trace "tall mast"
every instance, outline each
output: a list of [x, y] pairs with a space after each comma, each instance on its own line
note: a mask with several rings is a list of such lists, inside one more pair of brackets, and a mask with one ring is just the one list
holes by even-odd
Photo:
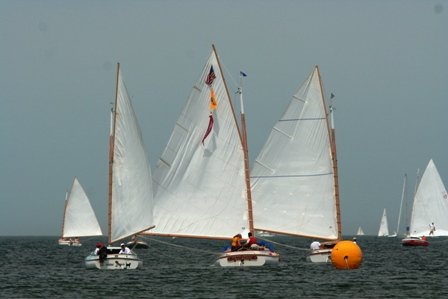
[[398, 235], [400, 223], [401, 216], [403, 203], [406, 191], [407, 174], [405, 174], [404, 177], [403, 185], [402, 194], [400, 205], [398, 219], [397, 227], [396, 232], [397, 236]]
[[[333, 105], [334, 94], [331, 94], [330, 99], [330, 106], [329, 110], [330, 114], [330, 122], [331, 126], [329, 127], [330, 137], [330, 146], [332, 154], [333, 168], [335, 188], [336, 211], [337, 229], [338, 240], [342, 240], [342, 227], [341, 222], [340, 203], [340, 199], [338, 177], [338, 166], [336, 146], [336, 137], [334, 125], [334, 103]], [[322, 79], [321, 81], [320, 71], [318, 66], [316, 66], [319, 78], [320, 87], [322, 95], [323, 102], [325, 111], [326, 109], [326, 105], [325, 98], [323, 92]], [[325, 112], [327, 119], [327, 126], [329, 126], [328, 121], [328, 114]]]
[[[253, 215], [251, 194], [250, 181], [249, 164], [248, 151], [245, 119], [243, 102], [242, 93], [242, 76], [240, 78], [240, 88], [238, 88], [238, 94], [240, 95], [241, 111], [241, 125], [242, 129], [238, 131], [242, 143], [244, 156], [245, 177], [246, 183], [246, 187], [248, 206], [248, 218], [249, 230], [253, 235], [254, 233]], [[213, 52], [215, 53], [220, 71], [221, 74], [223, 74], [222, 69], [220, 61], [219, 56], [214, 45], [212, 45]], [[223, 82], [229, 99], [231, 99], [230, 94], [228, 90], [226, 81], [223, 75], [222, 76]], [[235, 120], [235, 122], [238, 126], [235, 115], [233, 105], [231, 100], [230, 103]]]
[[109, 175], [108, 198], [108, 243], [111, 244], [112, 218], [112, 194], [113, 170], [115, 139], [115, 134], [116, 114], [118, 94], [119, 75], [120, 71], [120, 63], [117, 63], [116, 87], [115, 94], [115, 98], [114, 105], [112, 109], [111, 122], [109, 146]]
[[66, 193], [64, 205], [64, 209], [63, 218], [62, 226], [61, 237], [63, 237], [64, 233], [65, 220], [66, 214], [67, 204], [69, 191], [67, 189]]
[[250, 184], [249, 161], [248, 148], [247, 139], [246, 122], [245, 117], [243, 97], [242, 84], [242, 80], [245, 75], [240, 71], [240, 86], [237, 92], [239, 94], [241, 111], [241, 122], [242, 140], [244, 155], [245, 176], [247, 194], [248, 214], [249, 230], [253, 235], [254, 233], [253, 211], [252, 207], [251, 188]]

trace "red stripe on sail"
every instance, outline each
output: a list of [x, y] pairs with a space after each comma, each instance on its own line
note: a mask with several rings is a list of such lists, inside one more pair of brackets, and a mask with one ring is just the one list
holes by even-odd
[[207, 138], [211, 131], [212, 130], [214, 121], [213, 118], [212, 114], [210, 114], [209, 117], [209, 122], [208, 127], [202, 140], [202, 144], [204, 145], [204, 142], [206, 138]]

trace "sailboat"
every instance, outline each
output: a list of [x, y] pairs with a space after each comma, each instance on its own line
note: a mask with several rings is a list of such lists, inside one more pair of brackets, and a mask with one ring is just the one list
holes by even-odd
[[365, 234], [362, 228], [359, 226], [356, 234], [357, 236], [361, 236], [365, 235]]
[[329, 262], [332, 248], [338, 240], [342, 240], [339, 201], [338, 172], [336, 154], [336, 145], [333, 115], [333, 105], [330, 106], [331, 121], [329, 121], [319, 68], [317, 65], [307, 79], [293, 96], [285, 112], [273, 128], [268, 138], [255, 161], [252, 171], [252, 190], [254, 201], [254, 218], [256, 222], [255, 229], [279, 234], [323, 240], [328, 241], [321, 244], [321, 248], [311, 251], [307, 259], [312, 262]]
[[75, 177], [72, 184], [70, 192], [66, 192], [63, 217], [62, 232], [60, 239], [58, 241], [59, 245], [77, 246], [81, 246], [80, 237], [94, 236], [98, 236], [102, 235], [102, 232], [90, 202], [83, 188], [76, 177]]
[[115, 104], [111, 114], [111, 123], [109, 159], [108, 223], [108, 236], [107, 257], [104, 261], [94, 251], [84, 259], [86, 268], [111, 269], [135, 269], [142, 266], [142, 260], [132, 251], [128, 254], [119, 254], [121, 248], [112, 244], [136, 234], [153, 228], [153, 196], [151, 172], [149, 166], [148, 159], [145, 152], [139, 125], [123, 80], [119, 64], [117, 64], [117, 76]]
[[448, 236], [448, 195], [442, 180], [432, 159], [431, 158], [422, 176], [417, 188], [414, 198], [410, 224], [410, 235], [401, 241], [403, 245], [420, 245], [420, 243], [428, 245], [427, 242], [423, 242], [417, 241], [423, 238], [434, 236]]
[[[243, 108], [242, 112], [242, 128], [240, 132], [234, 109], [215, 47], [212, 45], [212, 51], [198, 80], [194, 85], [187, 102], [176, 123], [168, 143], [156, 165], [153, 175], [154, 187], [154, 214], [157, 227], [147, 234], [157, 236], [228, 240], [238, 233], [253, 231], [253, 223], [251, 206], [250, 185]], [[250, 250], [231, 252], [225, 252], [218, 257], [217, 264], [224, 267], [231, 266], [261, 266], [268, 263], [278, 263], [280, 255], [266, 248], [258, 250]]]
[[381, 237], [387, 236], [389, 235], [388, 222], [387, 218], [386, 209], [384, 209], [383, 212], [382, 217], [380, 223], [380, 227], [378, 232], [378, 236]]

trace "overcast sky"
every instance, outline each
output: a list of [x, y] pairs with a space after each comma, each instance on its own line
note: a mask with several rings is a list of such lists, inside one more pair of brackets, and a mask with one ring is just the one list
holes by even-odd
[[255, 158], [277, 119], [281, 116], [293, 94], [309, 75], [315, 65], [319, 65], [326, 95], [335, 93], [337, 138], [343, 234], [353, 234], [360, 225], [367, 234], [377, 234], [383, 209], [387, 208], [391, 232], [396, 228], [404, 173], [408, 174], [408, 212], [418, 169], [424, 169], [432, 157], [443, 179], [448, 185], [447, 134], [448, 89], [448, 1], [415, 0], [365, 1], [352, 0], [328, 1], [309, 0], [241, 1], [170, 0], [166, 1], [110, 1], [0, 0], [0, 167], [0, 235], [60, 235], [65, 192], [76, 175], [85, 189], [106, 234], [109, 113], [115, 90], [116, 63], [121, 62], [125, 81], [140, 123], [149, 157], [153, 166], [166, 144], [178, 116], [210, 53], [212, 44], [216, 45], [232, 89], [241, 69], [249, 75], [245, 80], [245, 103], [251, 160]]

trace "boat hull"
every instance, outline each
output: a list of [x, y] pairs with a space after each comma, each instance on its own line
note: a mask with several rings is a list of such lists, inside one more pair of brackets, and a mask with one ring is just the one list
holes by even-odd
[[312, 250], [307, 257], [307, 261], [314, 263], [331, 263], [331, 257], [332, 249], [319, 249], [315, 250]]
[[428, 246], [429, 244], [430, 243], [426, 240], [421, 239], [417, 238], [406, 238], [402, 240], [402, 245], [405, 246]]
[[139, 240], [140, 241], [133, 242], [133, 241], [126, 243], [126, 246], [132, 249], [148, 249], [149, 247], [148, 243], [147, 243], [143, 241]]
[[58, 242], [59, 245], [68, 246], [73, 246], [77, 247], [82, 246], [82, 243], [79, 241], [69, 240], [63, 239], [59, 239]]
[[267, 265], [275, 265], [279, 263], [280, 257], [278, 253], [273, 252], [269, 250], [243, 250], [241, 251], [228, 251], [224, 253], [220, 256], [216, 262], [219, 266], [224, 267], [257, 267]]
[[135, 269], [143, 267], [143, 262], [138, 257], [135, 253], [127, 254], [118, 254], [121, 248], [117, 247], [112, 248], [108, 247], [108, 251], [107, 258], [100, 262], [100, 256], [93, 252], [85, 258], [85, 267], [88, 269], [114, 270], [131, 269]]

